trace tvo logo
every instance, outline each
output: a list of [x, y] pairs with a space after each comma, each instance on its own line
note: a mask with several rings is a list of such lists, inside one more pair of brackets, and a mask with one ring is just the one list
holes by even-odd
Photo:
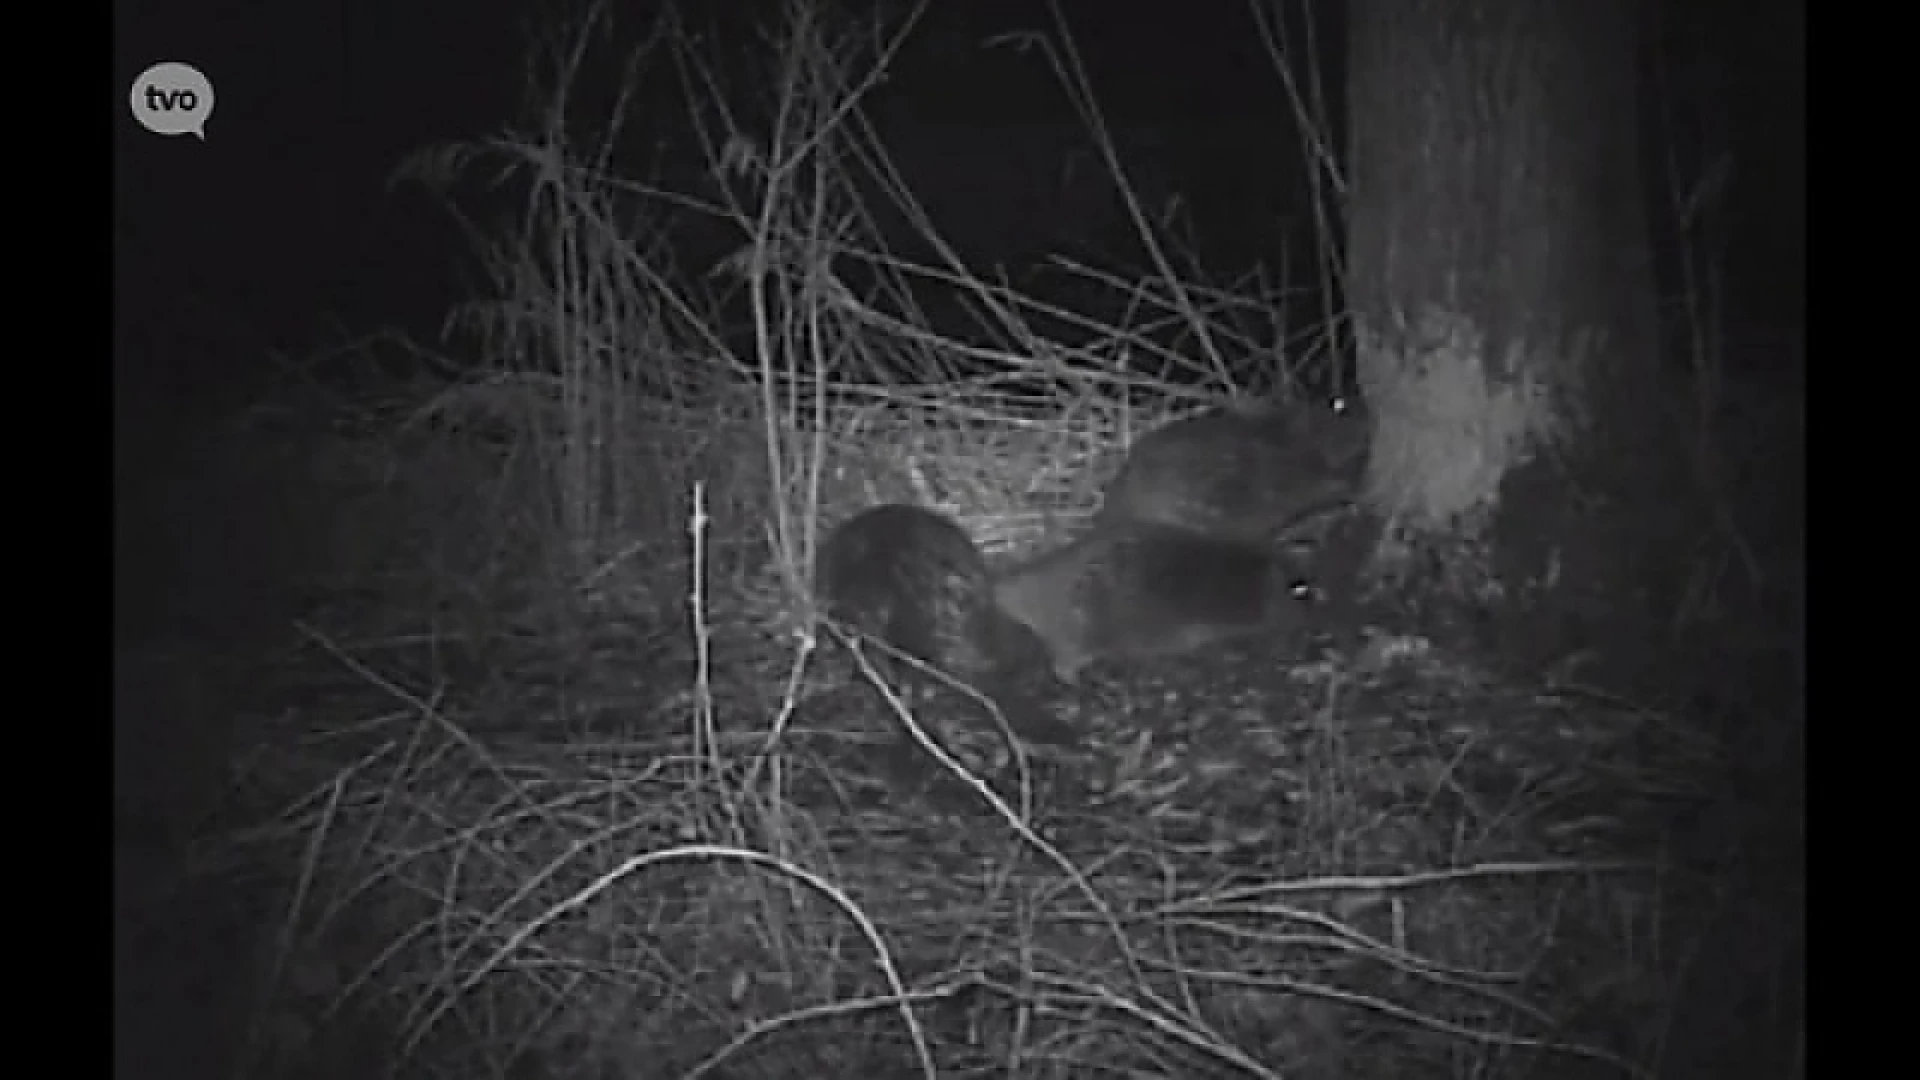
[[136, 121], [149, 131], [166, 136], [192, 134], [204, 141], [206, 123], [214, 108], [215, 98], [211, 83], [202, 72], [190, 65], [176, 62], [156, 63], [144, 71], [134, 80], [130, 93], [130, 107]]

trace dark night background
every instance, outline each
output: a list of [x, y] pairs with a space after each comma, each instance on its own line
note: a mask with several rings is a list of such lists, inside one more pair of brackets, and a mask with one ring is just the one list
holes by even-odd
[[[158, 5], [115, 0], [114, 111], [116, 639], [239, 636], [290, 617], [270, 600], [275, 524], [198, 512], [178, 489], [184, 462], [208, 472], [198, 435], [288, 376], [282, 358], [384, 327], [430, 337], [463, 294], [461, 263], [468, 250], [439, 204], [416, 187], [388, 183], [401, 156], [434, 142], [483, 136], [512, 122], [521, 99], [526, 27], [559, 8], [473, 0], [291, 4], [244, 0]], [[1311, 242], [1290, 108], [1239, 2], [1078, 1], [1065, 4], [1099, 97], [1143, 186], [1163, 197], [1178, 192], [1193, 215], [1201, 249], [1223, 276], [1294, 242], [1300, 266]], [[939, 1], [869, 107], [913, 186], [945, 234], [979, 265], [1029, 266], [1051, 249], [1095, 251], [1125, 229], [1109, 199], [1061, 180], [1084, 133], [1040, 59], [983, 43], [997, 32], [1051, 29], [1041, 3]], [[1686, 115], [1722, 133], [1733, 167], [1722, 216], [1735, 369], [1797, 365], [1805, 305], [1805, 23], [1802, 3], [1687, 0], [1661, 8], [1664, 41], [1682, 62]], [[142, 69], [164, 59], [192, 63], [210, 78], [218, 98], [205, 141], [149, 135], [128, 116], [126, 89]], [[661, 146], [681, 140], [677, 102], [659, 116]], [[746, 26], [777, 5], [740, 2], [725, 18]], [[729, 0], [695, 1], [710, 16]]]
[[[353, 326], [434, 327], [458, 293], [452, 274], [459, 250], [441, 212], [415, 189], [386, 183], [400, 156], [432, 142], [491, 133], [508, 123], [519, 100], [526, 25], [546, 7], [419, 0], [406, 4], [287, 5], [208, 1], [187, 5], [116, 5], [115, 229], [116, 295], [122, 320], [183, 318], [189, 296], [260, 342], [301, 343], [328, 317]], [[1249, 222], [1305, 218], [1289, 111], [1239, 3], [1085, 3], [1067, 5], [1102, 101], [1155, 190], [1180, 191], [1199, 221], [1204, 250], [1222, 267], [1273, 255], [1248, 249]], [[1027, 188], [1061, 172], [1059, 147], [1084, 137], [1039, 59], [982, 43], [994, 33], [1049, 25], [1040, 3], [939, 3], [873, 105], [893, 148], [948, 234], [986, 257], [1012, 262], [1076, 226], [1041, 216]], [[1688, 61], [1684, 77], [1714, 98], [1685, 105], [1708, 110], [1729, 136], [1735, 165], [1724, 225], [1744, 319], [1792, 323], [1804, 299], [1804, 15], [1800, 4], [1694, 0], [1662, 11], [1671, 46]], [[210, 76], [219, 98], [206, 143], [148, 135], [126, 113], [123, 88], [148, 64], [166, 58], [193, 63]], [[676, 116], [666, 114], [660, 135], [672, 138]]]

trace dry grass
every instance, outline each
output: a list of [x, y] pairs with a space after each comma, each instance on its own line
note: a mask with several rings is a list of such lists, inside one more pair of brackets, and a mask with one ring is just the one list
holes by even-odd
[[[572, 153], [568, 132], [621, 129], [629, 96], [616, 92], [607, 118], [548, 115], [536, 134], [426, 155], [415, 172], [447, 179], [498, 168], [529, 194], [512, 236], [477, 232], [496, 291], [461, 317], [487, 369], [400, 399], [353, 429], [312, 444], [340, 531], [294, 650], [247, 674], [229, 826], [199, 843], [192, 875], [225, 883], [272, 932], [253, 973], [247, 1076], [728, 1077], [952, 1075], [1647, 1076], [1678, 1021], [1695, 938], [1725, 882], [1695, 856], [1758, 841], [1719, 789], [1728, 757], [1684, 715], [1501, 681], [1418, 640], [1311, 634], [1106, 678], [1055, 703], [1085, 737], [1077, 753], [1033, 761], [987, 738], [904, 759], [883, 736], [907, 714], [811, 632], [807, 570], [821, 525], [876, 501], [907, 500], [952, 510], [993, 553], [1057, 540], [1087, 508], [1126, 440], [1182, 404], [1193, 378], [1124, 359], [1151, 353], [1163, 319], [1204, 341], [1234, 341], [1222, 296], [1163, 272], [1130, 293], [1153, 309], [1069, 352], [1024, 328], [1038, 307], [952, 260], [919, 266], [885, 252], [857, 191], [898, 192], [857, 106], [875, 61], [820, 26], [799, 8], [780, 57], [776, 112], [758, 143], [741, 137], [717, 80], [668, 24], [657, 39], [695, 95], [724, 198], [704, 202], [616, 177], [602, 152]], [[670, 198], [676, 214], [705, 213], [740, 230], [730, 302], [693, 296], [628, 223], [634, 202]], [[985, 347], [938, 335], [904, 305], [935, 282], [986, 311]], [[578, 84], [585, 34], [559, 41], [550, 89]], [[1765, 925], [1738, 938], [1762, 973], [1785, 968]], [[745, 311], [749, 349], [726, 344], [724, 311]], [[876, 283], [855, 297], [844, 268], [856, 265]], [[1217, 388], [1239, 377], [1222, 361], [1207, 368]]]
[[[834, 688], [776, 691], [739, 650], [717, 648], [708, 673], [681, 681], [690, 656], [647, 658], [625, 640], [583, 656], [527, 655], [491, 680], [406, 681], [315, 640], [340, 675], [299, 717], [263, 721], [247, 781], [257, 791], [306, 792], [268, 823], [229, 840], [228, 862], [287, 868], [271, 1012], [304, 1038], [339, 1017], [376, 1012], [432, 1075], [888, 1075], [995, 1065], [1029, 1076], [1072, 1076], [1095, 1066], [1177, 1075], [1526, 1075], [1634, 1075], [1685, 964], [1686, 940], [1670, 938], [1713, 884], [1674, 843], [1675, 810], [1713, 815], [1721, 754], [1674, 716], [1503, 685], [1404, 641], [1305, 660], [1237, 653], [1102, 685], [1070, 711], [1086, 742], [1075, 756], [1031, 764], [1036, 790], [1024, 798], [1011, 765], [975, 762], [978, 781], [919, 798], [887, 769], [879, 711]], [[310, 1057], [305, 1041], [259, 1049], [282, 1062]], [[794, 720], [769, 747], [769, 717]]]

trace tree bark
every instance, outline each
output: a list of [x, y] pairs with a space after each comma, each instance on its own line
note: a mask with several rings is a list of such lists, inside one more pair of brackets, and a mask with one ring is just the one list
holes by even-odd
[[1654, 300], [1638, 139], [1639, 11], [1633, 0], [1355, 0], [1349, 25], [1351, 165], [1348, 299], [1354, 320], [1360, 378], [1375, 422], [1366, 485], [1368, 498], [1391, 524], [1379, 555], [1389, 562], [1415, 549], [1440, 550], [1456, 585], [1492, 580], [1485, 544], [1456, 542], [1486, 535], [1511, 475], [1530, 464], [1581, 457], [1632, 416], [1655, 360]]

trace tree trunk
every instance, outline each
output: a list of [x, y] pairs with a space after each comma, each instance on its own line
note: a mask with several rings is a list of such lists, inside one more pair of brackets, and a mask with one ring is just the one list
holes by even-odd
[[[1382, 568], [1404, 567], [1415, 550], [1455, 588], [1482, 596], [1508, 585], [1509, 563], [1489, 560], [1496, 506], [1507, 516], [1516, 479], [1548, 461], [1576, 460], [1601, 442], [1648, 386], [1642, 375], [1655, 364], [1653, 290], [1638, 143], [1638, 6], [1629, 0], [1355, 0], [1350, 23], [1349, 117], [1352, 131], [1348, 298], [1354, 319], [1360, 380], [1375, 421], [1366, 496], [1390, 523], [1378, 556]], [[1535, 550], [1531, 573], [1547, 577], [1559, 553]], [[1556, 514], [1520, 531], [1536, 537], [1568, 522]]]

